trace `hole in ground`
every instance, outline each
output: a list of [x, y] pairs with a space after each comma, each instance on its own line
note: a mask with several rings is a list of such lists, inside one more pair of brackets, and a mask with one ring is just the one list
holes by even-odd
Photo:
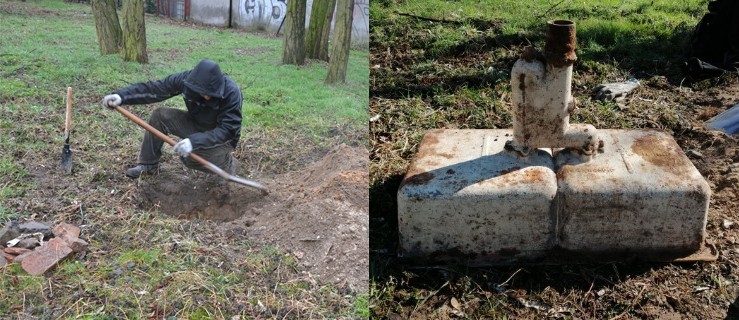
[[239, 218], [256, 207], [264, 198], [259, 191], [232, 183], [227, 182], [215, 175], [197, 174], [193, 176], [172, 172], [163, 171], [157, 177], [149, 177], [139, 180], [138, 187], [138, 204], [140, 208], [159, 211], [180, 219], [200, 219], [216, 221], [231, 221]]

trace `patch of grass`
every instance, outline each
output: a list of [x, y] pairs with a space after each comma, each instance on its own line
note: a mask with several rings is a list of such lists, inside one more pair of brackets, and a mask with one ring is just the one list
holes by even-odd
[[[666, 70], [665, 58], [680, 59], [680, 52], [686, 43], [687, 37], [706, 8], [707, 0], [696, 0], [677, 2], [664, 0], [652, 1], [600, 1], [596, 3], [577, 1], [523, 1], [503, 0], [478, 2], [465, 0], [450, 2], [438, 0], [425, 1], [405, 1], [397, 4], [381, 1], [372, 3], [371, 12], [373, 19], [372, 34], [376, 45], [384, 42], [397, 44], [395, 37], [407, 34], [408, 42], [418, 43], [417, 47], [434, 52], [431, 56], [445, 55], [445, 50], [459, 54], [459, 44], [465, 44], [468, 50], [475, 43], [495, 41], [499, 44], [506, 44], [512, 40], [517, 43], [531, 43], [541, 47], [546, 26], [546, 21], [556, 19], [569, 19], [577, 22], [579, 54], [585, 60], [610, 60], [616, 58], [644, 68]], [[451, 23], [426, 23], [415, 19], [398, 16], [396, 12], [407, 13], [440, 20], [460, 22], [464, 27]], [[488, 25], [480, 25], [474, 21], [489, 21]], [[406, 33], [398, 32], [399, 27]]]
[[370, 316], [370, 309], [369, 294], [362, 294], [364, 295], [359, 295], [354, 299], [353, 306], [355, 309], [353, 313], [348, 316], [358, 316], [359, 318], [368, 319]]
[[5, 310], [2, 312], [6, 314], [12, 309], [21, 310], [43, 304], [48, 286], [46, 279], [42, 276], [33, 276], [29, 275], [23, 270], [19, 264], [12, 264], [0, 270], [0, 310]]

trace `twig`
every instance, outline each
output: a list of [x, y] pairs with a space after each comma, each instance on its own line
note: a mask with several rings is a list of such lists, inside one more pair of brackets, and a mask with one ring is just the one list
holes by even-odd
[[630, 304], [623, 312], [618, 315], [614, 317], [609, 319], [610, 320], [615, 320], [620, 318], [623, 316], [632, 309], [632, 308], [640, 298], [647, 286], [645, 283], [642, 287], [642, 288], [635, 298], [634, 298]]
[[396, 11], [394, 12], [400, 16], [412, 17], [410, 18], [412, 18], [424, 21], [435, 22], [446, 23], [457, 24], [461, 24], [462, 22], [454, 20], [439, 19], [420, 16], [414, 15], [412, 14]]
[[498, 286], [503, 287], [516, 275], [516, 274], [522, 270], [522, 268], [520, 268], [515, 272], [505, 281]]
[[449, 281], [446, 281], [441, 287], [432, 293], [425, 297], [421, 303], [416, 305], [413, 310], [410, 314], [408, 318], [411, 319], [413, 318], [413, 314], [417, 311], [419, 307], [424, 305], [428, 300], [429, 299], [434, 296], [445, 287], [449, 284]]
[[553, 10], [561, 4], [567, 0], [561, 0], [561, 1], [557, 3], [551, 7], [544, 13], [540, 15], [537, 16], [537, 18], [541, 18], [547, 15]]

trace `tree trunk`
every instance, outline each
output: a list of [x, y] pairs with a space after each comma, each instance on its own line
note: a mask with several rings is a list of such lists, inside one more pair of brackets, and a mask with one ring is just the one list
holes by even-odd
[[325, 61], [329, 61], [328, 50], [328, 43], [332, 18], [335, 6], [336, 0], [314, 0], [311, 13], [310, 22], [306, 37], [306, 54], [307, 58], [318, 59]]
[[92, 9], [95, 21], [98, 42], [101, 55], [115, 54], [120, 52], [122, 45], [122, 34], [116, 8], [115, 0], [92, 0]]
[[125, 0], [123, 8], [123, 44], [122, 57], [124, 61], [135, 61], [142, 64], [148, 62], [148, 58], [146, 50], [146, 34], [144, 18], [144, 12], [143, 1], [139, 0]]
[[305, 62], [305, 26], [306, 4], [306, 0], [290, 0], [287, 4], [288, 6], [285, 18], [285, 32], [283, 42], [282, 64], [290, 64], [303, 65]]
[[349, 56], [353, 16], [354, 0], [337, 0], [337, 15], [334, 27], [334, 33], [332, 39], [332, 44], [333, 48], [329, 63], [328, 73], [326, 81], [328, 84], [341, 83], [345, 82]]

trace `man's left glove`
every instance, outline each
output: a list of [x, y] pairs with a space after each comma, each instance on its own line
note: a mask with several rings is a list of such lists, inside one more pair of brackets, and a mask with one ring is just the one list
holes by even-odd
[[189, 137], [178, 142], [174, 147], [174, 152], [181, 157], [188, 157], [192, 151], [192, 145]]

